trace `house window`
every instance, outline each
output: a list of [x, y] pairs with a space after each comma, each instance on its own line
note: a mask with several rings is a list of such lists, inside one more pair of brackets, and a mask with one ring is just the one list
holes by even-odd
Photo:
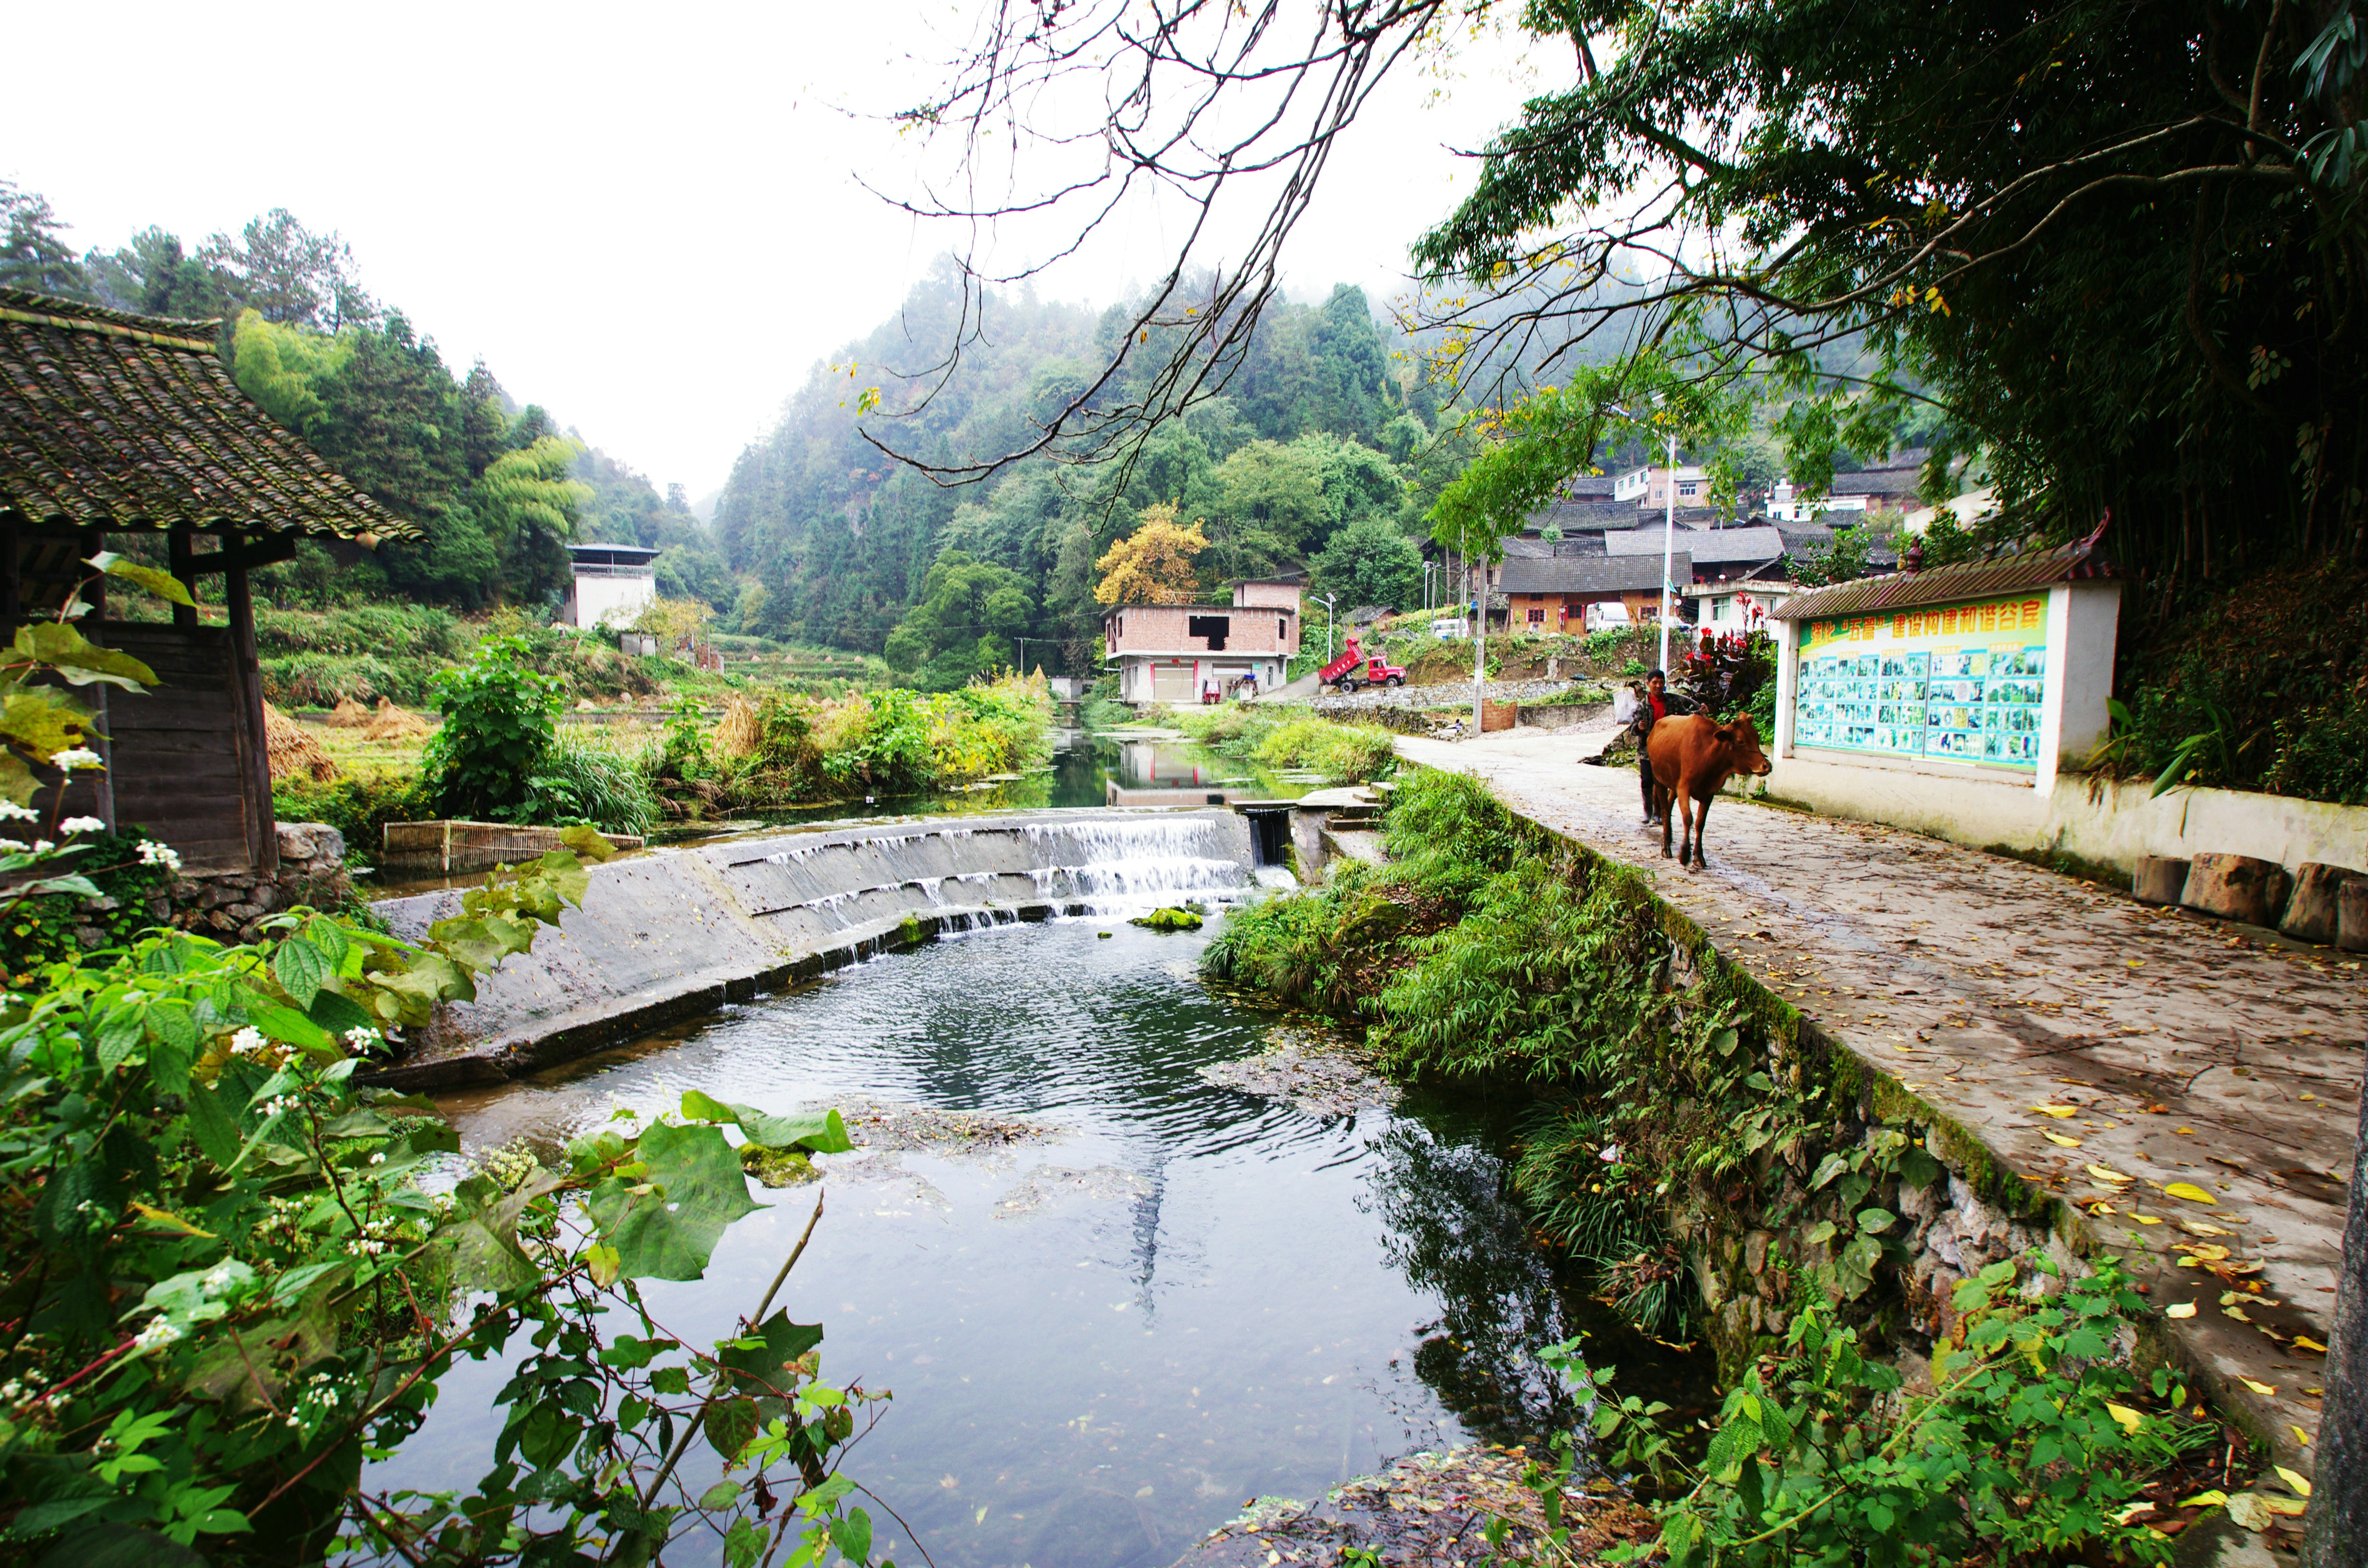
[[1541, 607], [1533, 607], [1527, 611], [1527, 621], [1531, 624], [1543, 624], [1545, 618], [1544, 609]]
[[1222, 616], [1194, 616], [1188, 619], [1188, 636], [1205, 639], [1209, 652], [1221, 652], [1224, 650], [1230, 625], [1230, 618]]
[[1696, 495], [1698, 492], [1698, 483], [1694, 482], [1682, 482], [1679, 486], [1679, 494], [1682, 497], [1691, 497]]
[[1121, 616], [1116, 619], [1116, 635], [1122, 638], [1124, 634], [1124, 619]]
[[1713, 600], [1713, 619], [1718, 620], [1726, 619], [1733, 602], [1731, 597], [1719, 597]]
[[1287, 618], [1278, 617], [1278, 623], [1277, 637], [1278, 644], [1287, 640], [1287, 633], [1288, 622]]

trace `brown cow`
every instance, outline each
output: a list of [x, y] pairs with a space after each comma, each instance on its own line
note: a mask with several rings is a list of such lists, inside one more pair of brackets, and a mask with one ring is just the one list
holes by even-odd
[[1671, 811], [1674, 803], [1684, 821], [1684, 837], [1677, 853], [1681, 864], [1693, 870], [1704, 867], [1702, 840], [1709, 802], [1731, 775], [1739, 772], [1763, 777], [1771, 768], [1761, 750], [1754, 723], [1746, 716], [1722, 725], [1702, 714], [1667, 717], [1653, 726], [1646, 742], [1655, 782], [1656, 810], [1663, 828], [1663, 858], [1671, 856]]

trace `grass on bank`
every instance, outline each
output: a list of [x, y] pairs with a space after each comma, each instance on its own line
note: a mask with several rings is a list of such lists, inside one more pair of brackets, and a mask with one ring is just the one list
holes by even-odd
[[1270, 768], [1314, 771], [1334, 785], [1368, 782], [1387, 773], [1395, 760], [1391, 732], [1373, 722], [1341, 723], [1314, 716], [1302, 710], [1237, 703], [1169, 710], [1167, 722], [1201, 744]]
[[[1531, 1100], [1514, 1181], [1541, 1231], [1581, 1263], [1623, 1317], [1665, 1339], [1712, 1332], [1731, 1390], [1700, 1467], [1687, 1463], [1661, 1407], [1580, 1361], [1577, 1343], [1540, 1350], [1592, 1400], [1598, 1460], [1656, 1482], [1669, 1563], [1956, 1563], [2020, 1568], [2077, 1561], [2164, 1562], [2185, 1500], [2206, 1487], [2196, 1458], [2235, 1435], [2183, 1413], [2192, 1394], [2167, 1372], [2140, 1381], [2124, 1349], [2143, 1304], [2106, 1259], [2091, 1279], [2046, 1281], [2050, 1262], [1997, 1264], [1956, 1288], [1954, 1325], [1933, 1348], [1931, 1392], [1910, 1394], [1879, 1357], [1903, 1320], [1885, 1281], [1909, 1260], [1898, 1192], [1934, 1187], [1946, 1173], [1907, 1128], [1871, 1124], [1852, 1096], [1828, 1092], [1812, 1064], [1782, 1058], [1743, 995], [1712, 983], [1684, 992], [1666, 986], [1668, 944], [1646, 879], [1623, 868], [1585, 861], [1526, 833], [1476, 779], [1425, 769], [1400, 782], [1383, 824], [1390, 864], [1339, 863], [1323, 883], [1235, 912], [1204, 954], [1204, 973], [1359, 1025], [1394, 1076], [1458, 1082]], [[1694, 1266], [1742, 1224], [1774, 1230], [1784, 1326], [1762, 1337], [1718, 1328], [1704, 1309]]]

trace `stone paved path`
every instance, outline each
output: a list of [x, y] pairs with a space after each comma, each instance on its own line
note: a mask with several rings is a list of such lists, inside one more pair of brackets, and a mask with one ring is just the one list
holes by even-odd
[[[2296, 949], [2203, 916], [2142, 906], [2120, 892], [1907, 832], [1722, 798], [1710, 812], [1706, 870], [1688, 875], [1660, 858], [1658, 829], [1641, 830], [1636, 775], [1582, 764], [1610, 735], [1519, 731], [1456, 744], [1402, 738], [1406, 757], [1481, 777], [1515, 810], [1657, 876], [1658, 890], [1740, 961], [1865, 1060], [1978, 1134], [2006, 1164], [2083, 1209], [2095, 1250], [2123, 1253], [2157, 1305], [2193, 1305], [2193, 1316], [2169, 1323], [2235, 1403], [2248, 1406], [2279, 1438], [2280, 1462], [2308, 1471], [2323, 1359], [2300, 1343], [2328, 1339], [2368, 1027], [2361, 962], [2331, 949]], [[2182, 1182], [2203, 1189], [2212, 1204], [2179, 1199], [2162, 1189]], [[2249, 1278], [2262, 1287], [2257, 1298], [2228, 1289]]]

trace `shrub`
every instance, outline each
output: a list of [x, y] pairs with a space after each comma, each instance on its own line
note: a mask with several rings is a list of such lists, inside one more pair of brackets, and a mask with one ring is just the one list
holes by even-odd
[[434, 703], [446, 719], [423, 754], [423, 775], [430, 781], [439, 810], [449, 815], [507, 818], [529, 802], [533, 780], [552, 744], [553, 717], [562, 697], [561, 683], [527, 666], [528, 641], [520, 636], [495, 636], [481, 642], [467, 665], [439, 673], [433, 684]]
[[[93, 833], [76, 835], [68, 842], [79, 851], [63, 868], [94, 885], [100, 906], [91, 908], [92, 895], [60, 894], [20, 898], [0, 912], [0, 964], [11, 987], [30, 984], [33, 971], [49, 963], [109, 961], [142, 931], [163, 923], [153, 903], [167, 895], [172, 875], [165, 866], [143, 861], [137, 846], [150, 836], [135, 826], [119, 834]], [[85, 953], [78, 934], [83, 928], [96, 928], [104, 938], [97, 949]]]
[[1285, 721], [1255, 743], [1249, 754], [1255, 761], [1269, 767], [1302, 768], [1315, 771], [1335, 784], [1365, 782], [1383, 775], [1395, 760], [1394, 739], [1388, 731], [1375, 722], [1342, 724], [1307, 715]]
[[659, 817], [659, 805], [641, 755], [626, 753], [605, 728], [587, 724], [561, 725], [529, 780], [529, 794], [515, 820], [555, 826], [586, 824], [616, 835], [646, 835]]
[[275, 815], [282, 822], [321, 822], [334, 827], [344, 836], [350, 855], [376, 858], [383, 844], [383, 827], [387, 823], [429, 820], [438, 814], [436, 796], [421, 776], [404, 772], [341, 777], [325, 784], [300, 778], [275, 782], [273, 800]]

